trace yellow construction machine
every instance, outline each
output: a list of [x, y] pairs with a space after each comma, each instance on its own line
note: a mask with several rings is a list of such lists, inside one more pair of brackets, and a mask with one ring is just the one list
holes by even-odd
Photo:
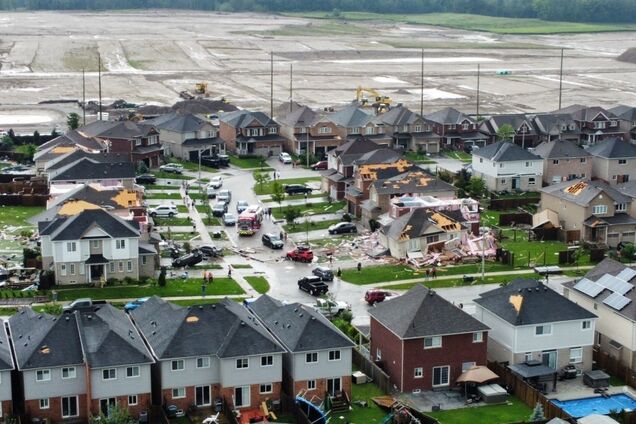
[[194, 89], [195, 94], [202, 95], [208, 94], [207, 93], [207, 83], [201, 82], [195, 84], [195, 91]]
[[[388, 96], [383, 96], [376, 90], [372, 88], [367, 88], [358, 86], [356, 90], [356, 99], [357, 103], [364, 107], [374, 107], [377, 113], [381, 113], [387, 111], [392, 103], [392, 99]], [[370, 102], [370, 98], [366, 95], [367, 93], [372, 96], [373, 102]]]

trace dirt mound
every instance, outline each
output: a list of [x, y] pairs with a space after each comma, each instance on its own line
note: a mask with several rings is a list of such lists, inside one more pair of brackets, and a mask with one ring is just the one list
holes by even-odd
[[628, 49], [619, 56], [617, 58], [618, 62], [619, 61], [636, 64], [636, 48], [632, 48]]
[[195, 99], [177, 102], [172, 106], [172, 110], [181, 112], [199, 114], [217, 114], [221, 111], [227, 112], [239, 109], [234, 105], [221, 100]]

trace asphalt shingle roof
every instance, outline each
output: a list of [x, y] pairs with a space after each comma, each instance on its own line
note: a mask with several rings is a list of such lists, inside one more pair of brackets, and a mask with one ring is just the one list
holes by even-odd
[[54, 163], [50, 163], [46, 168], [47, 172], [54, 170], [61, 169], [86, 158], [95, 163], [107, 163], [130, 162], [130, 155], [122, 153], [105, 153], [103, 152], [95, 154], [86, 152], [78, 149], [59, 158]]
[[588, 148], [587, 150], [591, 155], [604, 158], [613, 159], [632, 158], [636, 158], [636, 146], [619, 138], [613, 138], [602, 141], [595, 145]]
[[538, 133], [546, 135], [549, 134], [574, 134], [579, 132], [578, 126], [574, 120], [569, 114], [563, 113], [547, 113], [545, 114], [538, 114], [534, 116], [534, 123]]
[[138, 224], [134, 221], [126, 221], [121, 218], [102, 209], [90, 209], [69, 217], [61, 217], [51, 222], [47, 222], [40, 227], [40, 235], [50, 235], [53, 241], [66, 240], [77, 240], [81, 238], [85, 232], [94, 227], [98, 227], [111, 237], [116, 238], [139, 237], [139, 231]]
[[590, 157], [591, 155], [586, 151], [572, 142], [565, 140], [555, 140], [553, 141], [547, 141], [543, 142], [536, 147], [534, 151], [535, 154], [545, 159], [574, 158]]
[[511, 142], [499, 141], [477, 150], [473, 152], [473, 156], [477, 156], [486, 158], [494, 162], [500, 162], [532, 160], [542, 160], [539, 156], [533, 154]]
[[88, 180], [121, 179], [130, 179], [135, 177], [135, 168], [133, 163], [129, 161], [121, 162], [109, 162], [103, 163], [91, 158], [86, 157], [68, 165], [63, 169], [58, 174], [51, 178], [51, 181], [65, 181]]
[[459, 124], [466, 120], [472, 123], [476, 122], [471, 118], [465, 115], [461, 112], [456, 109], [449, 107], [440, 110], [424, 116], [428, 120], [441, 124]]
[[380, 125], [383, 123], [377, 117], [364, 109], [354, 104], [352, 104], [328, 116], [328, 119], [337, 125], [347, 128], [358, 128], [363, 127], [370, 123]]
[[103, 151], [106, 147], [102, 141], [96, 138], [87, 136], [81, 133], [77, 130], [71, 130], [66, 133], [44, 143], [38, 147], [37, 151], [42, 151], [47, 150], [53, 147], [63, 146], [70, 147], [79, 146], [89, 150], [96, 150]]
[[414, 170], [397, 175], [391, 178], [374, 181], [373, 185], [377, 193], [382, 194], [398, 194], [413, 193], [424, 194], [432, 192], [445, 191], [457, 191], [455, 187], [450, 184], [435, 177], [422, 170]]
[[76, 131], [85, 136], [103, 138], [126, 139], [132, 139], [140, 137], [144, 137], [157, 132], [153, 125], [144, 122], [124, 121], [101, 121], [97, 120], [82, 127]]
[[200, 131], [204, 128], [212, 129], [212, 124], [205, 120], [191, 113], [180, 114], [180, 113], [173, 112], [173, 113], [155, 118], [146, 122], [153, 125], [161, 131], [162, 130], [170, 131], [178, 133], [183, 133], [196, 132]]
[[11, 370], [15, 369], [15, 367], [12, 355], [11, 349], [9, 343], [5, 325], [0, 331], [0, 370]]
[[[506, 124], [511, 126], [516, 131], [518, 131], [525, 121], [528, 131], [524, 134], [527, 136], [532, 136], [536, 134], [535, 128], [531, 119], [525, 114], [504, 114], [500, 115], [492, 115], [485, 123], [490, 134], [496, 134], [497, 130]], [[521, 132], [516, 134], [520, 136]]]
[[488, 327], [437, 294], [423, 286], [418, 284], [401, 296], [381, 303], [369, 311], [371, 316], [399, 337], [403, 339], [476, 332], [489, 330]]
[[250, 126], [254, 120], [256, 121], [258, 126], [266, 127], [269, 126], [279, 126], [276, 122], [264, 113], [259, 111], [254, 112], [246, 110], [238, 110], [236, 111], [223, 113], [219, 118], [220, 121], [226, 123], [234, 128], [246, 128]]
[[630, 203], [632, 199], [607, 184], [599, 180], [583, 180], [573, 180], [552, 185], [542, 188], [540, 191], [577, 204], [582, 206], [586, 206], [601, 193], [605, 193], [617, 203]]
[[632, 123], [636, 122], [636, 107], [628, 106], [624, 105], [620, 105], [608, 110], [621, 119], [628, 121]]

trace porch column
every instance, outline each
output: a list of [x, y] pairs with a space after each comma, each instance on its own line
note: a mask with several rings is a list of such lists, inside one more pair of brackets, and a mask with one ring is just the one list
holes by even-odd
[[88, 281], [86, 282], [90, 284], [92, 280], [91, 272], [92, 268], [89, 264], [87, 267], [86, 273]]

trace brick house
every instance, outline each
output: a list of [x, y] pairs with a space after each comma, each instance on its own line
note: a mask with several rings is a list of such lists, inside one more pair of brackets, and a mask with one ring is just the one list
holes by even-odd
[[199, 152], [203, 155], [209, 155], [221, 153], [225, 153], [225, 145], [223, 141], [219, 136], [219, 129], [208, 120], [191, 113], [184, 113], [174, 112], [169, 114], [160, 116], [146, 122], [154, 126], [160, 133], [163, 148], [165, 156], [174, 156], [183, 160], [198, 161]]
[[544, 141], [534, 149], [533, 153], [543, 158], [543, 183], [547, 185], [575, 179], [580, 179], [591, 178], [592, 172], [592, 158], [589, 153], [572, 142], [565, 140]]
[[613, 186], [618, 184], [636, 181], [636, 146], [619, 138], [611, 138], [589, 148], [587, 151], [592, 157], [592, 177], [596, 179], [600, 179]]
[[632, 143], [636, 143], [636, 107], [629, 106], [623, 105], [617, 106], [608, 110], [615, 115], [620, 119], [620, 126], [622, 130], [626, 135], [626, 141], [630, 141]]
[[425, 115], [423, 118], [433, 123], [432, 128], [433, 132], [440, 135], [441, 139], [441, 144], [440, 149], [464, 150], [473, 146], [482, 147], [487, 144], [489, 137], [479, 131], [479, 125], [474, 119], [451, 107], [447, 107], [433, 113]]
[[340, 135], [343, 140], [350, 141], [357, 140], [362, 136], [365, 138], [385, 147], [392, 147], [393, 138], [385, 132], [385, 123], [377, 116], [368, 110], [360, 107], [357, 104], [353, 103], [344, 108], [328, 115], [326, 117], [338, 127]]
[[504, 114], [500, 115], [494, 115], [484, 121], [480, 127], [481, 131], [489, 135], [490, 138], [489, 143], [498, 142], [497, 133], [503, 125], [509, 125], [514, 129], [513, 139], [508, 141], [512, 141], [519, 146], [523, 148], [533, 147], [539, 145], [539, 138], [534, 125], [530, 117], [524, 114]]
[[620, 119], [612, 113], [600, 107], [591, 107], [575, 104], [556, 111], [554, 113], [564, 114], [569, 114], [576, 123], [580, 134], [579, 145], [593, 145], [610, 138], [618, 137], [625, 138], [625, 133], [620, 124]]
[[566, 140], [574, 143], [580, 145], [580, 131], [576, 122], [569, 113], [543, 113], [534, 115], [532, 119], [538, 138], [538, 142], [542, 142], [560, 140]]
[[219, 120], [219, 134], [221, 138], [225, 143], [227, 150], [238, 155], [256, 155], [265, 157], [277, 155], [284, 150], [287, 141], [284, 137], [280, 135], [280, 125], [266, 114], [262, 112], [254, 112], [246, 110], [238, 110], [231, 112], [227, 112], [220, 115]]
[[294, 109], [276, 118], [281, 126], [280, 133], [289, 141], [287, 150], [296, 154], [304, 154], [307, 150], [318, 159], [325, 158], [329, 151], [341, 145], [343, 142], [340, 129], [324, 113], [318, 112], [306, 106], [298, 106]]
[[385, 123], [385, 132], [393, 138], [392, 145], [394, 148], [409, 151], [431, 153], [439, 153], [440, 149], [440, 141], [441, 137], [433, 131], [433, 123], [408, 109], [407, 107], [399, 105], [378, 116], [381, 121]]
[[285, 349], [283, 357], [283, 390], [289, 395], [294, 396], [302, 390], [308, 391], [309, 397], [315, 395], [321, 398], [327, 393], [333, 397], [343, 390], [351, 399], [352, 350], [355, 344], [319, 312], [309, 306], [296, 303], [285, 304], [265, 294], [247, 306], [277, 339]]
[[227, 299], [219, 303], [188, 307], [180, 307], [154, 296], [130, 314], [157, 361], [155, 366], [156, 386], [153, 399], [155, 404], [173, 404], [185, 410], [192, 405], [203, 408], [211, 408], [216, 399], [223, 398], [236, 409], [260, 407], [261, 402], [280, 399], [282, 379], [283, 348], [267, 330], [241, 305]]
[[6, 326], [3, 325], [0, 331], [0, 418], [13, 415], [13, 396], [11, 378], [12, 371], [15, 370], [15, 365], [10, 346]]
[[421, 285], [416, 285], [406, 293], [396, 298], [381, 303], [369, 311], [371, 317], [370, 330], [371, 345], [370, 352], [373, 360], [388, 373], [396, 390], [403, 392], [418, 390], [450, 388], [462, 372], [475, 365], [485, 365], [487, 356], [488, 327], [434, 292]]

